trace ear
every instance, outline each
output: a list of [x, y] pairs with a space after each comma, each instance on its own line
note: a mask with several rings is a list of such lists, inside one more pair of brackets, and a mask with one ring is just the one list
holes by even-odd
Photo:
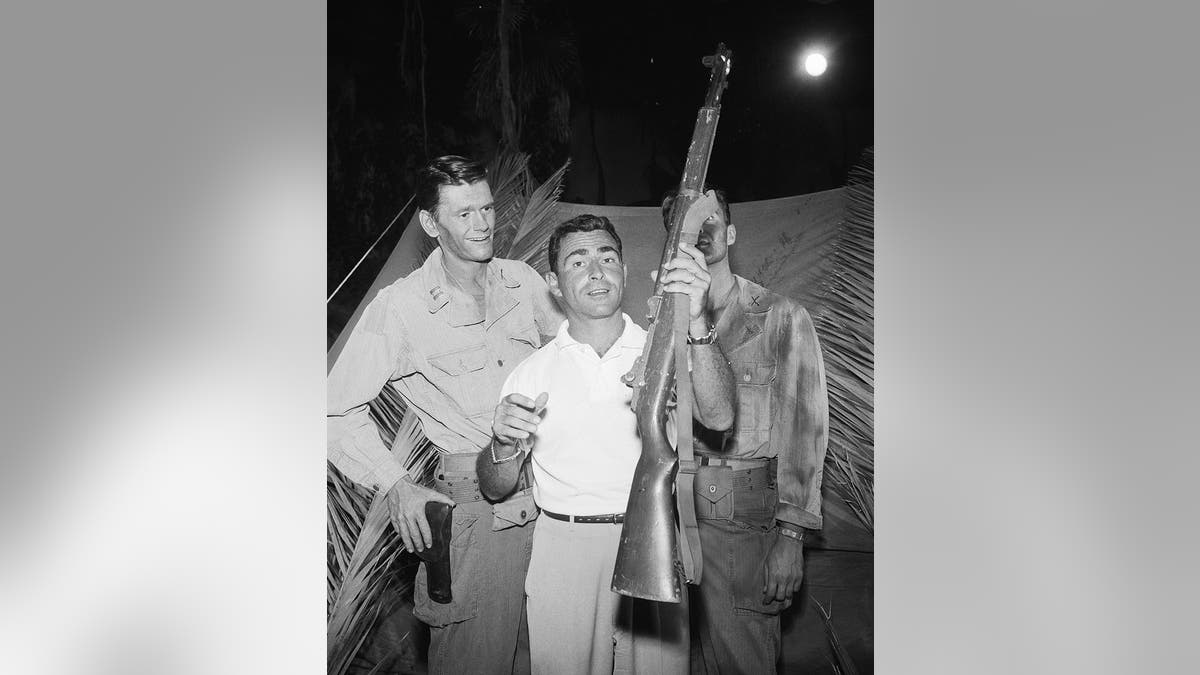
[[545, 280], [552, 295], [557, 298], [562, 299], [562, 293], [559, 284], [557, 274], [553, 272], [547, 272], [545, 275]]
[[428, 236], [436, 238], [438, 237], [438, 231], [436, 222], [433, 216], [429, 211], [423, 209], [419, 211], [418, 217], [422, 228]]
[[735, 226], [731, 223], [727, 225], [726, 238], [726, 246], [731, 245], [735, 243], [737, 231]]

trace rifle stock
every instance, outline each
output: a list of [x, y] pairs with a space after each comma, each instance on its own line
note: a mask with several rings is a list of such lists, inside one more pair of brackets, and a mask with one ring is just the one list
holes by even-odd
[[[680, 553], [673, 500], [675, 478], [679, 469], [678, 456], [667, 439], [667, 409], [676, 381], [676, 354], [686, 337], [689, 304], [686, 295], [663, 293], [664, 265], [674, 257], [680, 242], [696, 243], [698, 231], [685, 231], [684, 217], [691, 204], [701, 195], [719, 117], [720, 101], [731, 66], [731, 53], [722, 44], [702, 62], [711, 70], [709, 87], [704, 106], [699, 110], [679, 190], [668, 216], [669, 232], [663, 251], [653, 295], [648, 301], [650, 325], [646, 344], [632, 371], [624, 377], [633, 388], [633, 403], [642, 442], [642, 452], [634, 473], [611, 589], [626, 596], [666, 602], [680, 602], [682, 591]], [[691, 419], [680, 422], [690, 425]]]

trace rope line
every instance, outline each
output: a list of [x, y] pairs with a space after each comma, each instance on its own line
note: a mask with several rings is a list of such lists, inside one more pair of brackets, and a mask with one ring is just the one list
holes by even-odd
[[327, 304], [331, 301], [357, 269], [378, 243], [383, 238], [412, 202], [416, 195], [413, 195], [406, 203], [388, 226], [368, 249], [349, 272], [338, 286], [330, 295], [327, 299]]

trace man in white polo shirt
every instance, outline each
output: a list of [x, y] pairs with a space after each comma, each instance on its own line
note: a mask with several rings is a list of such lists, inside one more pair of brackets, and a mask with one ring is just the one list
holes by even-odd
[[[535, 477], [534, 496], [544, 515], [534, 534], [531, 562], [525, 585], [530, 632], [531, 661], [534, 673], [688, 672], [687, 604], [658, 603], [621, 597], [610, 588], [632, 477], [642, 450], [635, 416], [630, 406], [631, 389], [621, 381], [643, 349], [646, 332], [620, 311], [626, 273], [620, 240], [607, 218], [583, 214], [560, 225], [550, 238], [548, 287], [562, 301], [567, 318], [552, 341], [519, 364], [507, 378], [493, 424], [493, 447], [477, 460], [482, 493], [494, 498], [512, 491], [525, 456], [521, 446], [531, 446], [529, 456]], [[701, 251], [684, 243], [675, 259], [666, 265], [664, 291], [689, 295], [691, 314], [689, 338], [696, 417], [707, 426], [720, 429], [732, 426], [734, 385], [728, 362], [717, 344], [704, 306], [709, 277]], [[708, 196], [692, 208], [696, 214], [712, 212], [715, 202]]]

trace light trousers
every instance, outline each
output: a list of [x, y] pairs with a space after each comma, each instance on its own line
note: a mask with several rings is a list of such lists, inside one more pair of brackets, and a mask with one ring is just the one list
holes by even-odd
[[534, 533], [532, 554], [526, 584], [531, 664], [534, 675], [637, 673], [687, 673], [689, 644], [687, 599], [677, 604], [632, 599], [612, 592], [611, 585], [622, 524], [578, 524], [552, 519], [543, 514]]

